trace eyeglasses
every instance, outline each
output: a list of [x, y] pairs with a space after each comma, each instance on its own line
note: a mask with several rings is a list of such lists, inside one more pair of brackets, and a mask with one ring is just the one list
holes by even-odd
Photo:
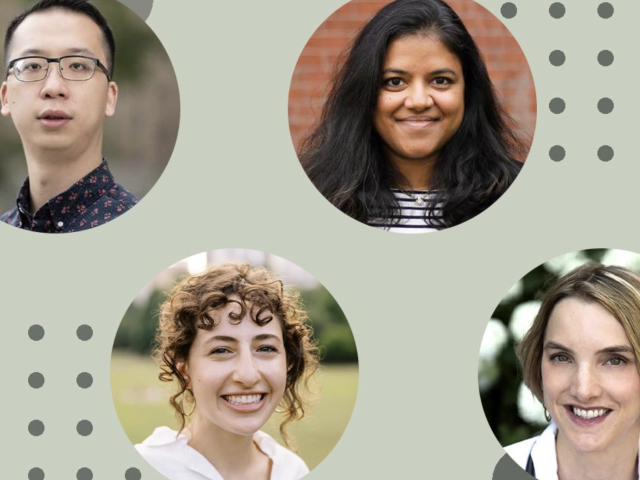
[[98, 59], [89, 57], [88, 56], [65, 56], [57, 58], [50, 58], [38, 56], [23, 57], [13, 60], [9, 63], [6, 75], [8, 77], [12, 72], [19, 81], [26, 82], [35, 82], [40, 81], [46, 78], [49, 72], [49, 63], [58, 63], [60, 75], [65, 79], [71, 81], [87, 81], [93, 78], [97, 67], [99, 67], [105, 74], [108, 81], [111, 81], [111, 77], [107, 69]]

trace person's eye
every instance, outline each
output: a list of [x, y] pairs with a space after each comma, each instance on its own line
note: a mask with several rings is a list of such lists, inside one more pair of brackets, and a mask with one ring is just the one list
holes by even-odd
[[450, 79], [446, 77], [438, 77], [433, 80], [433, 83], [438, 86], [447, 86], [451, 84], [452, 83], [451, 79]]
[[87, 65], [79, 62], [74, 62], [76, 63], [72, 63], [69, 68], [72, 70], [78, 71], [82, 71], [87, 69]]
[[227, 348], [225, 347], [219, 347], [214, 349], [210, 352], [212, 356], [213, 355], [222, 355], [227, 354], [232, 352]]
[[23, 71], [37, 71], [41, 69], [42, 65], [36, 62], [31, 62], [24, 64], [21, 69]]
[[565, 363], [569, 362], [569, 358], [566, 355], [562, 354], [556, 354], [551, 356], [551, 360], [558, 363]]
[[605, 362], [605, 364], [615, 366], [620, 366], [628, 363], [627, 360], [621, 357], [617, 356], [611, 358]]
[[388, 78], [383, 81], [384, 85], [388, 87], [395, 88], [396, 88], [400, 87], [404, 85], [404, 82], [402, 78], [396, 77], [391, 77], [393, 78]]
[[275, 347], [270, 345], [263, 345], [258, 348], [257, 351], [263, 353], [277, 353], [278, 351], [279, 350]]

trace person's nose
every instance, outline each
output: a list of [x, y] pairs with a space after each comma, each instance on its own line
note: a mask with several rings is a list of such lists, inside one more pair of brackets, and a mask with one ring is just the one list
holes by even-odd
[[68, 95], [68, 81], [63, 78], [60, 72], [59, 63], [49, 63], [49, 69], [46, 76], [42, 81], [43, 83], [41, 91], [41, 95], [46, 98], [67, 97]]
[[433, 105], [434, 101], [432, 96], [432, 92], [429, 90], [428, 85], [426, 85], [421, 82], [417, 82], [412, 85], [406, 90], [407, 96], [405, 99], [405, 106], [409, 109], [419, 111], [425, 110], [426, 109]]
[[261, 377], [259, 369], [256, 360], [250, 352], [242, 352], [238, 355], [232, 378], [234, 382], [241, 384], [246, 387], [250, 387], [258, 383]]
[[577, 369], [572, 381], [572, 393], [574, 397], [583, 402], [596, 398], [601, 394], [601, 387], [597, 372], [596, 373], [591, 365], [582, 365]]

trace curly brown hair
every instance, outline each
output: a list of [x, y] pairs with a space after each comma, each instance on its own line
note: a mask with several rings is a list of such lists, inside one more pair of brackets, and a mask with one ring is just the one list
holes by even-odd
[[[273, 277], [265, 268], [235, 263], [224, 263], [210, 268], [202, 274], [186, 276], [169, 292], [167, 300], [160, 307], [158, 327], [153, 355], [160, 365], [159, 380], [167, 382], [177, 380], [178, 390], [169, 400], [181, 425], [180, 431], [184, 430], [186, 422], [185, 403], [193, 403], [193, 393], [186, 378], [181, 372], [179, 366], [187, 361], [190, 349], [199, 329], [210, 331], [220, 322], [212, 316], [213, 311], [224, 307], [230, 302], [240, 303], [241, 312], [230, 314], [229, 321], [240, 323], [247, 313], [255, 323], [262, 326], [270, 322], [274, 317], [279, 320], [282, 328], [287, 365], [287, 376], [284, 396], [281, 401], [284, 418], [280, 425], [280, 433], [286, 444], [290, 447], [290, 437], [286, 430], [287, 425], [304, 417], [307, 404], [302, 393], [302, 386], [308, 391], [308, 381], [318, 367], [318, 349], [306, 312], [301, 304], [299, 293], [284, 286], [282, 281]], [[188, 392], [191, 398], [185, 398]]]

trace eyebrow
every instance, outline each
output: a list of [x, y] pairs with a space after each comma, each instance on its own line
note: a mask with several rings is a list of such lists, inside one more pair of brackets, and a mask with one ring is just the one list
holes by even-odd
[[[93, 52], [85, 48], [70, 48], [65, 50], [65, 55], [72, 54], [84, 55], [95, 56]], [[20, 56], [27, 56], [31, 55], [44, 56], [44, 50], [36, 48], [31, 48], [25, 50], [21, 52]]]
[[[631, 355], [635, 355], [635, 352], [632, 347], [627, 346], [623, 345], [613, 346], [604, 348], [597, 351], [596, 354], [626, 353]], [[558, 343], [554, 342], [547, 342], [544, 347], [544, 350], [561, 350], [571, 354], [575, 353], [572, 350]]]
[[[225, 335], [216, 335], [206, 340], [205, 344], [211, 343], [216, 340], [224, 342], [235, 343], [239, 343], [237, 338]], [[283, 341], [277, 336], [272, 334], [268, 334], [260, 334], [253, 337], [251, 341], [259, 341], [270, 340]]]
[[[448, 68], [442, 68], [429, 72], [430, 75], [435, 75], [450, 74], [456, 76], [458, 76], [457, 72], [452, 69]], [[410, 75], [410, 72], [401, 69], [393, 68], [389, 68], [382, 71], [383, 75], [392, 73], [402, 75]]]

